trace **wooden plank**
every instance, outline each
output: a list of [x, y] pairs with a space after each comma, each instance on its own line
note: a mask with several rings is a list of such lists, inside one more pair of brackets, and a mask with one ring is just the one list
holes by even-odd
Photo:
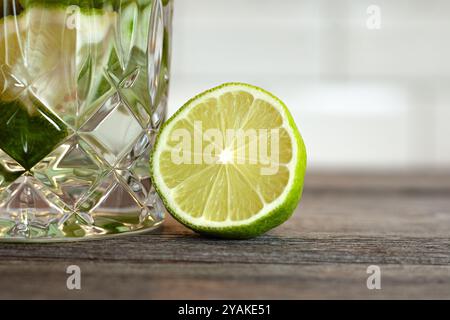
[[72, 261], [164, 262], [242, 263], [263, 264], [328, 264], [341, 263], [436, 265], [450, 265], [450, 238], [429, 238], [419, 237], [415, 238], [395, 237], [362, 237], [346, 235], [337, 236], [326, 234], [306, 235], [302, 238], [290, 237], [266, 236], [251, 240], [243, 241], [230, 241], [171, 235], [146, 235], [99, 241], [65, 244], [35, 244], [27, 247], [21, 244], [3, 244], [0, 248], [0, 257], [4, 260], [8, 258], [19, 258], [25, 261], [37, 259], [51, 261], [57, 260]]
[[316, 192], [319, 190], [331, 190], [335, 192], [349, 191], [347, 192], [357, 193], [365, 191], [391, 193], [397, 191], [410, 194], [415, 192], [423, 194], [433, 192], [440, 194], [443, 193], [450, 195], [450, 171], [440, 171], [426, 170], [412, 173], [408, 171], [402, 172], [386, 172], [386, 171], [366, 173], [367, 172], [328, 172], [330, 171], [321, 172], [313, 171], [308, 173], [305, 179], [307, 188], [305, 190], [309, 192]]
[[381, 265], [381, 290], [369, 290], [366, 285], [367, 277], [366, 266], [357, 264], [339, 265], [322, 265], [306, 266], [302, 265], [242, 264], [167, 263], [128, 263], [92, 262], [84, 261], [79, 264], [82, 271], [81, 290], [68, 290], [66, 284], [68, 263], [56, 262], [39, 262], [25, 263], [15, 260], [0, 263], [0, 287], [0, 298], [21, 298], [34, 299], [45, 298], [68, 299], [78, 298], [145, 299], [334, 299], [342, 298], [355, 299], [365, 298], [370, 299], [393, 298], [411, 299], [430, 298], [450, 298], [450, 267], [408, 266]]
[[[437, 237], [450, 238], [450, 173], [442, 172], [438, 173], [400, 174], [359, 174], [353, 173], [341, 174], [329, 173], [321, 174], [313, 173], [307, 175], [305, 189], [302, 200], [293, 217], [286, 223], [268, 234], [281, 237], [303, 237], [311, 233], [339, 235], [378, 236]], [[192, 234], [186, 228], [169, 220], [163, 232], [167, 234]]]
[[[303, 200], [295, 214], [288, 222], [264, 236], [247, 241], [226, 241], [201, 237], [169, 218], [164, 227], [149, 234], [89, 242], [53, 244], [22, 244], [0, 243], [0, 287], [0, 298], [172, 298], [277, 298], [281, 299], [320, 298], [450, 298], [450, 175], [442, 174], [386, 175], [338, 174], [308, 174]], [[82, 268], [83, 289], [79, 291], [67, 291], [65, 268], [72, 263]], [[382, 269], [382, 290], [371, 291], [366, 288], [366, 268], [373, 263]]]

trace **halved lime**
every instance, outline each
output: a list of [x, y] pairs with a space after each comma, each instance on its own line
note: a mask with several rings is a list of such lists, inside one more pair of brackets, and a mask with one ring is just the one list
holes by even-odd
[[250, 85], [238, 83], [228, 83], [202, 93], [185, 104], [163, 127], [158, 137], [152, 154], [151, 168], [154, 185], [170, 213], [180, 222], [199, 233], [226, 238], [250, 238], [261, 234], [285, 222], [293, 213], [301, 197], [306, 167], [306, 152], [303, 140], [286, 106], [276, 97], [264, 90]]

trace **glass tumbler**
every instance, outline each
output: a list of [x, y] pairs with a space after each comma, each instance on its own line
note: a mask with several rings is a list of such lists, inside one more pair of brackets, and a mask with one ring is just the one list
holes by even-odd
[[171, 24], [173, 4], [170, 0], [0, 0], [0, 241], [54, 241], [79, 240], [146, 231], [163, 223], [164, 208], [151, 183], [149, 168], [149, 156], [155, 136], [165, 118], [169, 80], [171, 41]]

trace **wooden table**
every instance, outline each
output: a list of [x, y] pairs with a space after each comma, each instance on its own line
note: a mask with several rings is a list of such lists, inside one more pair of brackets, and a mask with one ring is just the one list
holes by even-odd
[[[134, 299], [175, 298], [190, 299], [225, 298], [250, 299], [257, 298], [280, 299], [327, 298], [450, 298], [450, 174], [329, 174], [308, 174], [303, 200], [294, 217], [287, 223], [266, 235], [249, 241], [227, 241], [202, 238], [170, 219], [163, 228], [151, 234], [90, 242], [62, 244], [0, 244], [0, 298], [129, 298]], [[82, 272], [81, 290], [68, 290], [66, 286], [66, 268], [70, 265], [79, 265]], [[367, 267], [375, 264], [381, 269], [381, 290], [367, 288]]]

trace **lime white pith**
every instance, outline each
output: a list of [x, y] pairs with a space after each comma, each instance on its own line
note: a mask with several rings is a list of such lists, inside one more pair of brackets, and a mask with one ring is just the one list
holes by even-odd
[[[164, 126], [159, 136], [152, 155], [152, 173], [155, 186], [170, 212], [181, 222], [199, 232], [220, 236], [242, 238], [251, 237], [262, 233], [287, 220], [295, 208], [301, 196], [306, 165], [306, 153], [303, 141], [288, 110], [281, 101], [264, 90], [246, 84], [230, 83], [210, 90], [194, 98], [179, 110]], [[261, 175], [261, 164], [237, 164], [233, 162], [206, 164], [174, 164], [171, 157], [171, 151], [177, 144], [170, 139], [174, 130], [182, 128], [192, 132], [194, 121], [201, 121], [205, 131], [209, 128], [234, 129], [265, 129], [278, 128], [280, 133], [279, 158], [278, 172], [273, 175]], [[230, 157], [225, 150], [225, 157]]]

